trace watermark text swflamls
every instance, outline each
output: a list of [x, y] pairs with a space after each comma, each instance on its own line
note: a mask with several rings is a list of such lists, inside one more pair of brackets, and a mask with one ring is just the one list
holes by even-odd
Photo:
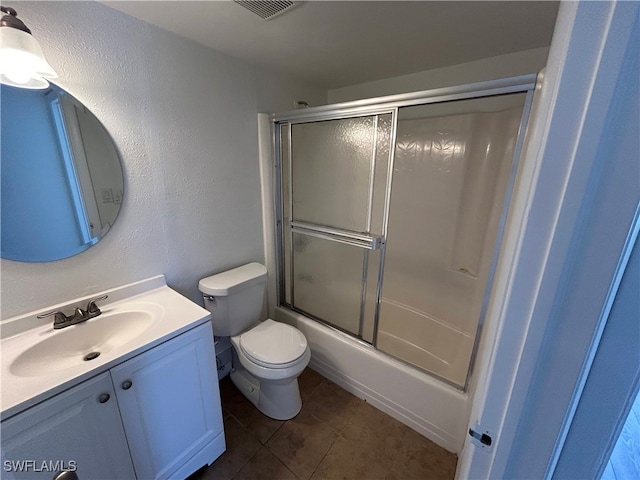
[[3, 463], [3, 468], [5, 472], [49, 472], [72, 471], [76, 471], [77, 467], [77, 462], [73, 460], [66, 461], [62, 460], [45, 460], [41, 461], [35, 460], [5, 460]]

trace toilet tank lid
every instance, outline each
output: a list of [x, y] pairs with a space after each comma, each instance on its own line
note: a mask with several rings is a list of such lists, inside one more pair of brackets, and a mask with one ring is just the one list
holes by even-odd
[[264, 281], [267, 275], [267, 271], [264, 265], [254, 262], [214, 275], [201, 279], [199, 283], [199, 290], [205, 294], [215, 296], [224, 296], [229, 295], [249, 286], [257, 284]]

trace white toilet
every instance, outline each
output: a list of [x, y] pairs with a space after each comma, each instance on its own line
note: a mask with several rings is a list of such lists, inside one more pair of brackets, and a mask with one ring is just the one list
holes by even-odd
[[212, 315], [214, 335], [222, 337], [229, 336], [234, 350], [233, 365], [230, 375], [233, 382], [244, 395], [264, 414], [277, 420], [287, 420], [297, 415], [302, 405], [297, 378], [308, 364], [311, 356], [307, 341], [302, 332], [292, 326], [269, 319], [260, 322], [266, 294], [267, 271], [265, 267], [257, 262], [246, 265], [202, 279], [199, 283], [199, 289], [203, 294], [205, 307]]

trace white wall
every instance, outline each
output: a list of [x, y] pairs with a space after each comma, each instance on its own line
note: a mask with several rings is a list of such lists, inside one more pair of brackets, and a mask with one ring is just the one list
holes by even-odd
[[535, 49], [512, 53], [461, 64], [419, 72], [411, 74], [330, 90], [328, 94], [328, 103], [337, 103], [354, 100], [445, 87], [527, 74], [536, 73], [545, 66], [549, 50], [547, 46]]
[[90, 250], [70, 259], [55, 262], [32, 264], [1, 260], [2, 319], [164, 272], [169, 285], [199, 303], [198, 278], [245, 262], [264, 261], [257, 137], [257, 112], [290, 110], [295, 100], [302, 98], [311, 103], [324, 103], [327, 93], [315, 87], [272, 73], [194, 43], [94, 2], [15, 2], [19, 16], [29, 26], [60, 77], [56, 83], [78, 98], [101, 120], [114, 139], [123, 161], [125, 174], [125, 196], [119, 217], [108, 235]]
[[265, 113], [275, 113], [293, 110], [296, 106], [296, 101], [300, 100], [305, 101], [311, 106], [323, 105], [327, 103], [327, 90], [319, 88], [286, 75], [265, 69], [255, 65], [254, 70], [258, 104], [257, 103], [258, 112]]

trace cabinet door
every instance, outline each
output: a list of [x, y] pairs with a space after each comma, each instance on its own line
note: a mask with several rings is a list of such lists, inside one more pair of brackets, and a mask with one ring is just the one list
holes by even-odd
[[[138, 478], [151, 479], [167, 478], [171, 476], [186, 476], [205, 464], [210, 463], [224, 451], [224, 440], [219, 392], [215, 362], [212, 327], [210, 321], [175, 338], [112, 369], [111, 373], [134, 465]], [[185, 470], [185, 464], [196, 461], [193, 456], [199, 463]]]
[[2, 422], [1, 426], [2, 440], [2, 479], [50, 479], [61, 469], [75, 469], [80, 479], [133, 479], [135, 475], [110, 376], [106, 372]]

